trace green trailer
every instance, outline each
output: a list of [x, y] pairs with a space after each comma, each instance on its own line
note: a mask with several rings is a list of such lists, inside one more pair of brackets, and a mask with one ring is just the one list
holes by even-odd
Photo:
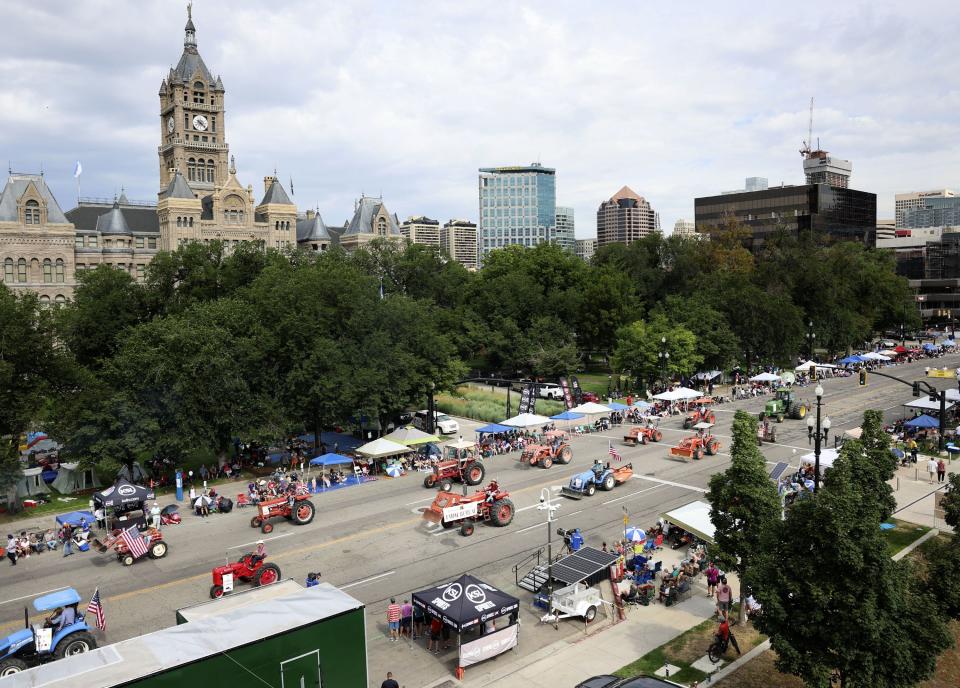
[[219, 686], [255, 686], [281, 688], [366, 688], [368, 681], [365, 635], [365, 609], [362, 603], [328, 583], [305, 589], [293, 581], [287, 581], [178, 610], [178, 625], [24, 671], [4, 681], [4, 688], [16, 688], [41, 685], [47, 688], [106, 688], [133, 686], [140, 688], [181, 688], [188, 685]]

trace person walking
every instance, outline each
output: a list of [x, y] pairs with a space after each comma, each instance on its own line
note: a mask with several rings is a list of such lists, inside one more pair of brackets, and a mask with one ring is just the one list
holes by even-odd
[[413, 610], [412, 606], [407, 599], [404, 599], [401, 609], [401, 614], [400, 635], [402, 638], [405, 634], [410, 639], [412, 635], [412, 620]]
[[938, 465], [937, 460], [932, 457], [928, 460], [927, 469], [929, 477], [930, 484], [934, 484], [933, 483], [938, 470]]
[[17, 563], [17, 548], [16, 539], [13, 534], [8, 534], [8, 539], [6, 547], [6, 556], [14, 567]]
[[726, 619], [729, 611], [732, 597], [732, 588], [728, 585], [726, 577], [724, 576], [720, 578], [720, 582], [716, 589], [717, 609], [718, 613], [722, 618]]
[[399, 688], [399, 684], [393, 677], [393, 673], [388, 671], [386, 676], [386, 680], [381, 683], [381, 688]]
[[945, 479], [946, 465], [942, 458], [937, 461], [937, 483], [943, 483]]
[[711, 560], [705, 572], [707, 583], [707, 597], [714, 597], [719, 580], [719, 570]]
[[440, 620], [434, 617], [430, 621], [428, 642], [427, 649], [435, 654], [439, 654], [442, 628], [442, 624]]
[[398, 641], [399, 629], [401, 614], [401, 608], [399, 604], [397, 604], [395, 598], [391, 598], [390, 603], [387, 609], [387, 619], [390, 637], [390, 641]]
[[72, 528], [68, 523], [63, 526], [63, 557], [71, 556], [73, 553], [72, 549], [73, 539], [73, 533]]

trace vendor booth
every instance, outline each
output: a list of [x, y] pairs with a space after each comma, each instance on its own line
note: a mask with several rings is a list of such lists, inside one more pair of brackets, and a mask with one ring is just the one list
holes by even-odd
[[[936, 400], [931, 400], [926, 396], [914, 400], [908, 403], [903, 404], [904, 407], [912, 409], [917, 409], [925, 411], [931, 411], [939, 413], [940, 406], [940, 402]], [[949, 410], [954, 406], [954, 402], [946, 401], [945, 406], [945, 410]]]
[[440, 442], [439, 438], [411, 426], [398, 428], [382, 438], [408, 447], [412, 447], [433, 442]]
[[78, 463], [60, 463], [56, 479], [52, 482], [52, 487], [62, 494], [71, 494], [76, 492], [98, 488], [101, 484], [92, 468], [80, 468]]
[[[353, 458], [340, 454], [329, 453], [310, 459], [308, 472], [312, 472], [313, 467], [320, 467], [320, 478], [312, 478], [308, 481], [313, 492], [330, 490], [358, 484], [362, 481], [362, 477], [355, 470]], [[334, 470], [338, 467], [344, 467], [340, 470]]]
[[108, 531], [117, 528], [127, 528], [134, 524], [142, 527], [146, 525], [146, 516], [149, 510], [145, 503], [156, 498], [154, 491], [148, 488], [130, 483], [127, 479], [119, 478], [114, 485], [93, 495], [93, 502], [95, 507], [104, 509], [107, 515]]
[[[819, 463], [821, 472], [832, 467], [834, 463], [839, 456], [839, 450], [830, 448], [821, 450]], [[800, 460], [802, 464], [815, 465], [815, 453], [811, 452], [802, 456]]]
[[686, 401], [700, 397], [703, 394], [699, 391], [684, 387], [679, 388], [654, 395], [652, 399], [669, 402]]
[[458, 634], [458, 675], [462, 675], [463, 668], [500, 654], [517, 646], [519, 629], [517, 622], [519, 607], [518, 599], [468, 574], [464, 574], [459, 579], [412, 594], [412, 605], [423, 610], [426, 616], [436, 619]]
[[381, 437], [357, 448], [355, 453], [367, 460], [369, 464], [373, 464], [373, 468], [383, 470], [372, 472], [381, 472], [391, 477], [397, 477], [405, 472], [404, 460], [406, 455], [412, 454], [414, 450], [408, 447]]
[[665, 513], [660, 516], [672, 525], [683, 529], [709, 544], [714, 544], [715, 527], [710, 518], [710, 503], [703, 501], [695, 501]]
[[516, 428], [510, 426], [492, 423], [476, 429], [476, 433], [481, 435], [488, 434], [498, 434], [508, 432], [512, 432], [516, 430]]
[[531, 428], [539, 426], [545, 426], [550, 424], [550, 418], [541, 415], [528, 413], [523, 413], [508, 419], [501, 421], [500, 425], [509, 426], [513, 429], [518, 429]]
[[773, 373], [764, 372], [753, 376], [749, 378], [749, 382], [763, 383], [767, 384], [777, 382], [781, 380], [781, 376]]

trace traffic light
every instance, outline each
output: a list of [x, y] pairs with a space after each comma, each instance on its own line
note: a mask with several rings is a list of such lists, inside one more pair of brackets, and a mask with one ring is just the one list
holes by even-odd
[[867, 371], [865, 368], [861, 368], [859, 372], [859, 386], [867, 386]]
[[920, 397], [921, 393], [920, 391], [920, 387], [918, 382], [914, 382], [913, 384], [912, 382], [912, 387], [913, 397]]

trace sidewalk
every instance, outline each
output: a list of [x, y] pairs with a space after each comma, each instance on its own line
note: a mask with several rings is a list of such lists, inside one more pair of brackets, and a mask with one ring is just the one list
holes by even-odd
[[[897, 502], [897, 511], [893, 514], [896, 518], [916, 524], [938, 529], [943, 532], [951, 533], [954, 531], [942, 519], [934, 517], [934, 493], [945, 489], [948, 482], [931, 484], [926, 469], [926, 459], [922, 455], [917, 464], [897, 469], [895, 478], [890, 482]], [[960, 471], [960, 461], [947, 462], [947, 476]]]

